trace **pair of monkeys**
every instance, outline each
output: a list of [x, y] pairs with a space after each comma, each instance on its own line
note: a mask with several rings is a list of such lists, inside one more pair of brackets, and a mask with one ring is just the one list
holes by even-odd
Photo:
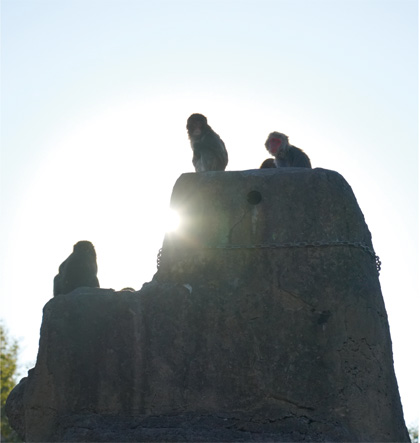
[[[207, 123], [207, 119], [204, 115], [195, 113], [188, 118], [186, 126], [193, 154], [192, 162], [195, 168], [196, 172], [213, 171], [224, 171], [228, 162], [228, 154], [224, 143], [219, 136]], [[290, 144], [286, 135], [278, 132], [273, 132], [269, 134], [264, 146], [274, 158], [270, 158], [265, 160], [259, 168], [293, 167], [300, 167], [311, 168], [311, 163], [309, 157], [300, 149]]]

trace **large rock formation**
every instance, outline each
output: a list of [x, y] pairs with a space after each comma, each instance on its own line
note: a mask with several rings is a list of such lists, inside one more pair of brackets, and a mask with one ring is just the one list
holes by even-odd
[[180, 212], [183, 222], [179, 230], [165, 237], [156, 277], [138, 292], [118, 292], [83, 287], [67, 295], [57, 296], [45, 305], [37, 364], [8, 397], [7, 411], [11, 424], [29, 441], [273, 441], [408, 442], [393, 365], [390, 334], [370, 234], [351, 189], [340, 175], [328, 170], [283, 168], [237, 172], [215, 172], [181, 175], [174, 188], [171, 205]]

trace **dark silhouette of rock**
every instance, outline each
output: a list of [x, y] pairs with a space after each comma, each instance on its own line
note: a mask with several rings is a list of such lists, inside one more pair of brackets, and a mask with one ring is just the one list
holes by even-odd
[[59, 267], [59, 272], [54, 279], [54, 288], [53, 290], [54, 296], [61, 294], [67, 294], [79, 287], [99, 287], [99, 282], [97, 276], [97, 270], [96, 253], [93, 244], [88, 241], [80, 241], [73, 246], [73, 251], [70, 255]]
[[165, 236], [158, 271], [153, 280], [137, 292], [82, 288], [68, 295], [53, 298], [45, 305], [37, 363], [32, 373], [10, 394], [6, 410], [12, 426], [28, 441], [128, 442], [209, 441], [409, 442], [393, 367], [391, 340], [369, 231], [349, 184], [338, 174], [328, 170], [283, 168], [234, 172], [214, 172], [181, 175], [174, 188], [171, 204], [184, 218], [179, 230]]

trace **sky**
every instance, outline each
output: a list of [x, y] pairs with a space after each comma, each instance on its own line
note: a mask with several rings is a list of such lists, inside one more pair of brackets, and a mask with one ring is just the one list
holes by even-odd
[[53, 277], [78, 240], [91, 240], [97, 249], [100, 287], [119, 289], [129, 286], [138, 289], [156, 273], [156, 257], [169, 219], [168, 210], [173, 184], [181, 174], [194, 171], [185, 125], [189, 114], [196, 112], [206, 115], [211, 126], [223, 138], [229, 153], [228, 171], [256, 169], [268, 155], [263, 144], [272, 130], [288, 134], [290, 142], [308, 153], [313, 166], [337, 171], [348, 181], [354, 192], [372, 235], [374, 247], [382, 262], [380, 281], [390, 324], [396, 373], [407, 425], [418, 423], [420, 406], [419, 357], [419, 314], [418, 51], [418, 1], [406, 0], [1, 0], [1, 121], [0, 186], [1, 233], [0, 256], [0, 315], [12, 336], [20, 340], [20, 362], [26, 369], [35, 365], [43, 307], [52, 296]]

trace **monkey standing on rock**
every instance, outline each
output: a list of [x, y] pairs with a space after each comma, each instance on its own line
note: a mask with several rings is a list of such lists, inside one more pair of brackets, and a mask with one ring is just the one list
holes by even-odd
[[66, 294], [79, 287], [99, 287], [99, 282], [97, 276], [97, 270], [96, 253], [93, 244], [88, 241], [80, 241], [74, 245], [73, 250], [69, 257], [59, 266], [59, 273], [55, 276], [53, 292], [54, 296], [61, 294]]
[[187, 121], [187, 130], [193, 152], [193, 157], [192, 162], [195, 168], [196, 172], [215, 171], [224, 171], [228, 162], [228, 154], [224, 143], [219, 136], [219, 135], [214, 132], [207, 122], [207, 118], [201, 114], [192, 114]]
[[266, 149], [276, 158], [274, 159], [276, 167], [297, 167], [312, 168], [309, 157], [301, 149], [289, 144], [288, 137], [284, 134], [277, 132], [273, 132], [269, 134], [265, 144]]

